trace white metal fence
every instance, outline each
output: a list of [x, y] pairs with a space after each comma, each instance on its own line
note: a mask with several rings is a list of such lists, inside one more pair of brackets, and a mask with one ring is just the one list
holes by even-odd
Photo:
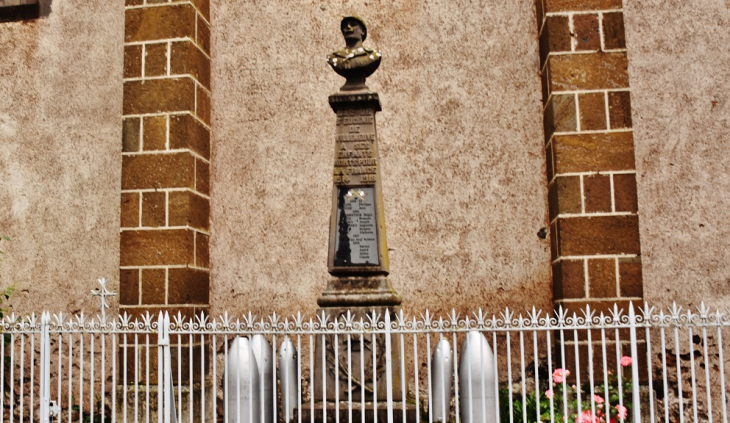
[[30, 316], [6, 316], [2, 323], [4, 342], [0, 343], [0, 405], [3, 423], [56, 421], [69, 423], [222, 421], [228, 423], [315, 422], [476, 422], [681, 422], [728, 422], [727, 383], [729, 311], [711, 310], [703, 306], [697, 309], [614, 308], [604, 315], [587, 309], [581, 317], [560, 310], [550, 315], [533, 310], [520, 315], [508, 310], [489, 316], [479, 310], [472, 315], [435, 317], [426, 312], [414, 317], [400, 311], [365, 315], [266, 317], [224, 315], [219, 317], [145, 316], [140, 319], [54, 315]]

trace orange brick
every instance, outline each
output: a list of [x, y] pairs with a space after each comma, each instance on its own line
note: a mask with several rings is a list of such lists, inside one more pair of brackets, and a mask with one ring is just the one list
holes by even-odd
[[143, 4], [143, 0], [125, 0], [125, 5], [128, 6], [134, 6], [141, 5]]
[[195, 158], [189, 153], [158, 154], [128, 155], [122, 157], [122, 189], [128, 190], [133, 189], [178, 188], [193, 188], [194, 182], [194, 168]]
[[210, 27], [207, 22], [200, 18], [200, 15], [198, 15], [197, 30], [197, 36], [196, 41], [198, 45], [204, 52], [210, 56], [211, 52], [210, 45], [211, 32]]
[[130, 46], [125, 46], [124, 49], [124, 73], [123, 71], [124, 78], [137, 78], [142, 76], [141, 67], [142, 45], [132, 45]]
[[548, 63], [550, 79], [550, 92], [561, 91], [588, 90], [625, 88], [629, 86], [626, 52], [606, 53], [561, 55], [550, 56]]
[[562, 260], [553, 264], [553, 271], [554, 293], [553, 297], [556, 299], [577, 298], [585, 298], [585, 279], [584, 260]]
[[552, 142], [549, 142], [546, 148], [546, 170], [548, 183], [551, 182], [554, 176], [553, 159]]
[[608, 92], [609, 114], [611, 129], [632, 128], [632, 123], [631, 110], [630, 93], [626, 91], [621, 91], [617, 92]]
[[209, 272], [197, 269], [187, 268], [171, 268], [169, 271], [168, 296], [169, 304], [208, 304], [209, 300]]
[[211, 120], [211, 102], [210, 95], [202, 88], [198, 85], [196, 96], [196, 114], [200, 120], [210, 126]]
[[210, 131], [197, 120], [193, 115], [185, 114], [181, 115], [175, 115], [170, 117], [170, 149], [190, 149], [194, 151], [207, 159], [210, 159]]
[[141, 303], [145, 305], [166, 304], [166, 269], [142, 269], [142, 298]]
[[128, 231], [122, 231], [120, 237], [120, 266], [171, 265], [193, 265], [193, 231], [186, 229], [178, 229], [170, 230], [160, 229], [158, 230]]
[[613, 298], [617, 296], [616, 272], [615, 271], [616, 266], [615, 259], [589, 259], [588, 265], [589, 296], [592, 298]]
[[144, 151], [165, 150], [167, 134], [167, 117], [164, 116], [143, 117], [143, 147]]
[[145, 45], [145, 77], [162, 76], [167, 75], [167, 53], [168, 55], [167, 46], [167, 42], [151, 44]]
[[209, 253], [209, 236], [198, 232], [196, 235], [196, 260], [195, 265], [198, 267], [210, 268]]
[[139, 209], [140, 193], [121, 193], [121, 227], [139, 227]]
[[545, 0], [544, 5], [545, 13], [559, 12], [576, 11], [606, 10], [613, 9], [622, 9], [622, 0]]
[[186, 191], [180, 192], [169, 192], [169, 226], [190, 226], [199, 229], [208, 230], [209, 226], [210, 205], [208, 200], [192, 192]]
[[643, 286], [642, 265], [640, 257], [636, 257], [632, 258], [619, 258], [619, 273], [620, 295], [623, 297], [643, 297]]
[[619, 12], [614, 13], [603, 13], [603, 24], [604, 44], [606, 49], [619, 49], [626, 48], [625, 33], [623, 13]]
[[638, 216], [634, 215], [628, 216], [609, 216], [558, 218], [557, 222], [559, 243], [558, 247], [560, 256], [577, 256], [607, 254], [640, 254]]
[[123, 120], [122, 143], [122, 152], [136, 152], [140, 150], [140, 118], [126, 118]]
[[209, 164], [199, 159], [196, 159], [196, 168], [195, 187], [196, 191], [206, 195], [210, 195], [210, 169]]
[[614, 170], [635, 170], [633, 137], [631, 132], [618, 133], [566, 135], [555, 136], [553, 140], [554, 170], [557, 174], [572, 172], [600, 172]]
[[188, 111], [193, 112], [195, 108], [195, 82], [190, 78], [171, 78], [140, 81], [128, 81], [124, 83], [123, 110], [124, 115]]
[[541, 66], [545, 61], [549, 53], [562, 52], [571, 51], [571, 37], [569, 25], [569, 20], [567, 16], [548, 16], [546, 19], [540, 35], [540, 44]]
[[595, 50], [600, 50], [601, 44], [599, 29], [598, 14], [578, 14], [580, 15], [573, 15], [574, 29], [576, 41], [576, 51]]
[[577, 125], [575, 97], [572, 93], [568, 95], [551, 95], [544, 113], [544, 131], [547, 143], [555, 132], [571, 132], [577, 130]]
[[581, 213], [582, 209], [581, 189], [579, 176], [558, 176], [549, 186], [549, 197], [550, 219], [552, 222], [559, 214], [572, 213]]
[[602, 175], [590, 175], [583, 178], [584, 189], [585, 213], [606, 212], [612, 212], [611, 201], [611, 195], [610, 176]]
[[120, 269], [120, 286], [119, 305], [135, 305], [139, 304], [139, 269]]
[[192, 0], [196, 7], [200, 13], [206, 20], [210, 21], [210, 0]]
[[613, 175], [614, 181], [614, 193], [616, 212], [627, 212], [636, 213], [638, 212], [637, 189], [635, 174], [618, 174]]
[[196, 11], [190, 4], [172, 4], [168, 6], [128, 9], [125, 13], [125, 42], [146, 41], [188, 37], [195, 40], [195, 27]]
[[166, 226], [166, 194], [163, 192], [146, 192], [142, 194], [142, 227], [157, 227]]
[[605, 101], [605, 93], [596, 93], [580, 94], [578, 97], [579, 108], [580, 112], [580, 127], [581, 131], [599, 130], [603, 130], [607, 128]]
[[210, 61], [197, 46], [197, 45], [190, 41], [183, 41], [179, 42], [173, 42], [171, 47], [170, 66], [172, 75], [182, 75], [187, 74], [191, 75], [206, 88], [210, 89], [210, 80], [211, 66]]

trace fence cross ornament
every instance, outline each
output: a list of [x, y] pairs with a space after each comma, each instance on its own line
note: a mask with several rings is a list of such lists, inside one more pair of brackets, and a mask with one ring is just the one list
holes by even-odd
[[91, 291], [91, 294], [94, 296], [100, 297], [101, 302], [100, 306], [102, 322], [106, 322], [106, 318], [105, 311], [109, 306], [107, 301], [107, 297], [111, 297], [116, 295], [116, 291], [108, 291], [106, 284], [107, 282], [105, 278], [98, 279], [98, 281], [100, 288]]

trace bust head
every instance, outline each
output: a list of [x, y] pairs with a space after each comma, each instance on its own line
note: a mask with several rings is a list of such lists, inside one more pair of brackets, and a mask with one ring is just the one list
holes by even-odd
[[328, 64], [340, 75], [346, 78], [347, 82], [341, 89], [343, 91], [366, 90], [365, 79], [369, 76], [378, 68], [381, 58], [381, 54], [377, 51], [367, 47], [363, 46], [363, 42], [367, 37], [367, 27], [363, 19], [355, 15], [344, 17], [341, 21], [340, 29], [346, 43], [345, 48], [336, 51], [330, 54], [327, 58]]
[[363, 19], [358, 16], [345, 16], [341, 22], [341, 31], [346, 41], [347, 47], [358, 47], [367, 39], [367, 27]]

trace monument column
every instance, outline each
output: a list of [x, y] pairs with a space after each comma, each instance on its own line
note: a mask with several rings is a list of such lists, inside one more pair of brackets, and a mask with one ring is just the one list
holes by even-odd
[[[342, 320], [348, 315], [356, 321], [368, 322], [376, 315], [375, 323], [383, 321], [387, 312], [394, 321], [401, 300], [388, 279], [389, 267], [384, 208], [381, 183], [376, 122], [376, 113], [381, 110], [378, 94], [369, 90], [364, 81], [380, 66], [381, 53], [361, 45], [367, 36], [367, 28], [363, 20], [355, 15], [342, 19], [341, 28], [347, 47], [328, 55], [328, 63], [338, 74], [346, 78], [346, 83], [338, 92], [329, 97], [329, 103], [336, 115], [334, 147], [335, 151], [328, 259], [328, 270], [331, 276], [326, 289], [318, 299], [318, 316], [325, 316], [327, 321]], [[321, 384], [315, 386], [315, 399], [319, 402], [315, 414], [320, 420], [324, 409], [334, 409], [333, 402], [337, 399], [344, 401], [373, 401], [375, 391], [379, 403], [384, 405], [389, 392], [385, 366], [386, 342], [384, 333], [363, 339], [365, 349], [352, 348], [351, 367], [348, 362], [347, 343], [330, 336], [325, 336], [316, 343], [316, 357], [326, 356], [326, 365], [317, 360], [315, 364], [315, 380], [326, 378], [326, 393]], [[400, 379], [399, 361], [393, 360], [390, 382], [391, 400], [401, 401]], [[399, 356], [398, 343], [391, 342], [391, 357]], [[414, 415], [415, 409], [409, 410], [409, 416]], [[348, 382], [353, 383], [352, 389], [348, 389]]]

